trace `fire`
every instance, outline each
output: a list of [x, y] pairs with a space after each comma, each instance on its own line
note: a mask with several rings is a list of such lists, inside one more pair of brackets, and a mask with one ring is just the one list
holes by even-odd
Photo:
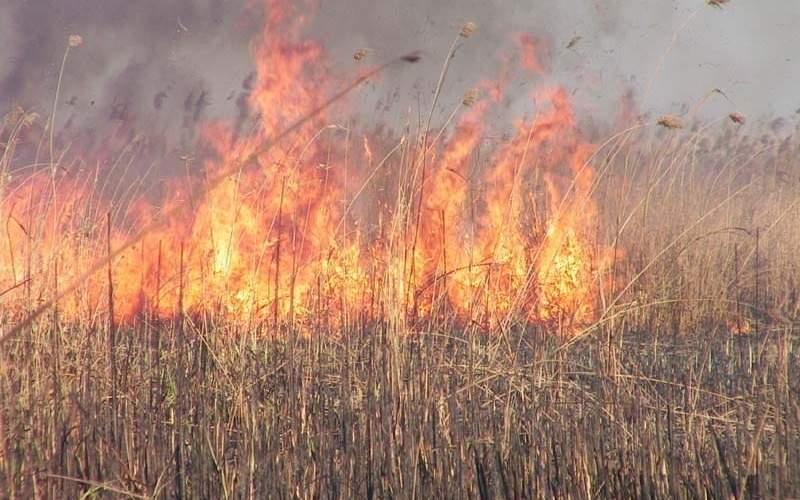
[[[168, 318], [180, 312], [210, 312], [233, 321], [343, 325], [355, 318], [396, 317], [405, 322], [418, 317], [447, 314], [492, 328], [513, 317], [533, 323], [553, 323], [573, 327], [591, 322], [596, 316], [596, 290], [608, 260], [590, 236], [598, 221], [591, 193], [594, 180], [590, 160], [593, 147], [581, 137], [568, 94], [560, 87], [539, 88], [529, 96], [536, 114], [515, 120], [513, 133], [500, 143], [487, 145], [488, 113], [502, 103], [510, 69], [506, 67], [497, 81], [483, 82], [458, 114], [454, 126], [424, 143], [405, 139], [381, 161], [386, 135], [364, 133], [353, 147], [349, 131], [336, 124], [342, 109], [327, 110], [308, 121], [267, 152], [253, 156], [269, 140], [323, 102], [342, 83], [331, 76], [323, 46], [299, 36], [303, 20], [288, 3], [271, 0], [262, 34], [251, 46], [257, 74], [250, 102], [256, 124], [244, 135], [228, 123], [207, 123], [202, 140], [211, 151], [199, 175], [169, 180], [169, 196], [157, 203], [144, 197], [119, 205], [92, 181], [80, 182], [68, 173], [49, 170], [3, 185], [0, 209], [5, 229], [0, 248], [0, 288], [6, 309], [20, 316], [36, 302], [46, 301], [110, 249], [122, 245], [139, 228], [167, 213], [168, 220], [111, 263], [114, 309], [119, 321], [133, 321], [142, 313]], [[62, 319], [102, 318], [108, 308], [109, 276], [99, 272], [56, 306]], [[521, 36], [520, 66], [532, 77], [542, 74], [534, 38]], [[235, 172], [217, 184], [208, 181], [230, 170]]]

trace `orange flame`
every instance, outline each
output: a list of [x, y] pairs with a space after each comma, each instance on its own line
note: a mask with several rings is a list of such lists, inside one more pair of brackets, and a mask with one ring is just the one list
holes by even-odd
[[[300, 20], [288, 3], [272, 0], [264, 29], [252, 48], [258, 76], [249, 102], [258, 117], [254, 130], [234, 140], [233, 127], [224, 123], [207, 123], [202, 136], [213, 153], [203, 166], [204, 175], [170, 181], [172, 195], [156, 208], [143, 199], [120, 208], [110, 199], [101, 197], [90, 182], [76, 183], [63, 174], [42, 173], [4, 187], [0, 210], [6, 233], [0, 244], [0, 290], [12, 290], [0, 299], [20, 313], [35, 302], [46, 300], [112, 247], [122, 245], [132, 230], [166, 213], [171, 215], [167, 223], [115, 260], [112, 267], [115, 307], [119, 320], [132, 320], [145, 311], [166, 318], [182, 311], [212, 312], [233, 320], [344, 324], [356, 317], [416, 316], [454, 313], [462, 320], [492, 327], [514, 317], [533, 323], [557, 323], [569, 329], [594, 320], [596, 290], [608, 259], [590, 236], [598, 217], [591, 196], [594, 174], [589, 162], [593, 147], [581, 138], [568, 95], [561, 87], [538, 89], [530, 97], [537, 110], [533, 118], [516, 120], [512, 137], [486, 149], [487, 113], [501, 102], [507, 78], [507, 67], [497, 81], [481, 84], [487, 95], [462, 112], [453, 129], [430, 141], [423, 152], [405, 150], [412, 142], [402, 142], [392, 164], [381, 167], [381, 137], [364, 135], [362, 148], [347, 148], [348, 132], [333, 124], [330, 110], [314, 117], [251, 165], [243, 165], [220, 184], [204, 185], [204, 180], [231, 170], [289, 124], [316, 108], [337, 85], [329, 75], [322, 45], [298, 38]], [[107, 277], [96, 275], [57, 305], [60, 316], [70, 319], [99, 318], [107, 308]], [[521, 37], [523, 68], [535, 74], [542, 71], [533, 38]], [[430, 171], [421, 204], [414, 199], [420, 162]], [[359, 203], [375, 205], [362, 210], [349, 208], [358, 186], [370, 187]], [[109, 239], [105, 232], [105, 214], [110, 211], [115, 223]]]

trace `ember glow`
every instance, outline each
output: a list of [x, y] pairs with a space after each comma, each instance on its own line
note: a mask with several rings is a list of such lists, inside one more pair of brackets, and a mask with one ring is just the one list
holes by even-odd
[[[244, 134], [229, 123], [206, 123], [202, 143], [213, 152], [189, 173], [166, 180], [168, 196], [156, 202], [146, 195], [122, 204], [98, 185], [103, 173], [49, 167], [3, 179], [0, 212], [5, 227], [0, 242], [0, 287], [4, 309], [17, 317], [48, 300], [96, 262], [152, 222], [167, 219], [110, 265], [114, 310], [117, 321], [133, 321], [145, 315], [168, 318], [180, 313], [214, 314], [232, 321], [305, 325], [344, 325], [357, 319], [399, 318], [407, 322], [447, 314], [463, 323], [492, 328], [510, 320], [556, 325], [564, 333], [595, 320], [598, 314], [598, 292], [610, 263], [609, 252], [596, 241], [597, 213], [592, 197], [594, 170], [590, 162], [594, 147], [581, 137], [568, 93], [555, 85], [537, 88], [529, 95], [534, 113], [516, 118], [512, 132], [499, 141], [488, 137], [496, 127], [486, 121], [488, 112], [504, 103], [507, 74], [516, 70], [535, 83], [542, 71], [534, 37], [519, 36], [519, 51], [496, 81], [485, 82], [454, 112], [452, 123], [387, 139], [386, 133], [362, 133], [348, 124], [346, 107], [338, 104], [313, 117], [251, 163], [242, 162], [287, 127], [316, 108], [353, 77], [335, 77], [323, 46], [300, 36], [303, 20], [289, 5], [273, 0], [261, 34], [251, 47], [257, 72], [249, 104], [257, 120]], [[62, 320], [108, 317], [109, 275], [100, 271], [57, 304], [56, 312]], [[25, 134], [25, 116], [7, 120], [3, 131], [7, 157]], [[222, 182], [209, 182], [230, 171]]]

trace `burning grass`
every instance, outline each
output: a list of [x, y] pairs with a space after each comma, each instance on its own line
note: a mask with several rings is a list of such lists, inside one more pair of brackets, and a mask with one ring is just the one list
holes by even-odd
[[[149, 192], [145, 175], [131, 183], [124, 172], [137, 162], [131, 145], [109, 167], [72, 160], [37, 116], [15, 109], [2, 124], [0, 202], [0, 328], [0, 488], [11, 497], [76, 497], [103, 493], [134, 497], [443, 497], [798, 496], [800, 419], [796, 330], [800, 240], [793, 222], [800, 216], [796, 169], [800, 142], [774, 134], [746, 135], [746, 119], [738, 111], [708, 125], [669, 115], [601, 140], [583, 133], [571, 97], [559, 86], [538, 87], [529, 95], [533, 111], [516, 116], [503, 140], [488, 145], [490, 111], [502, 105], [512, 69], [469, 90], [440, 126], [429, 116], [395, 134], [342, 125], [349, 91], [387, 66], [363, 70], [374, 56], [365, 48], [354, 53], [361, 75], [354, 82], [332, 76], [322, 46], [300, 39], [289, 7], [276, 3], [253, 53], [258, 69], [249, 104], [257, 117], [247, 135], [224, 123], [208, 123], [197, 153], [203, 174], [171, 177], [164, 197]], [[534, 38], [520, 35], [520, 72], [533, 79], [543, 71]], [[468, 22], [453, 39], [436, 92], [437, 102], [456, 48], [474, 38], [478, 28]], [[50, 161], [17, 165], [27, 146], [49, 143]], [[416, 52], [388, 63], [417, 61]], [[77, 50], [83, 40], [70, 37], [69, 47]]]
[[[433, 311], [490, 327], [516, 320], [558, 323], [565, 334], [598, 318], [596, 291], [605, 285], [606, 251], [592, 233], [597, 221], [593, 198], [592, 144], [580, 134], [572, 103], [562, 87], [537, 88], [529, 97], [536, 106], [535, 115], [517, 117], [510, 139], [494, 147], [486, 160], [477, 161], [477, 152], [486, 132], [485, 116], [504, 101], [502, 80], [482, 83], [493, 93], [469, 92], [462, 102], [467, 111], [453, 110], [453, 126], [432, 130], [430, 115], [426, 126], [384, 145], [384, 160], [373, 166], [373, 137], [334, 124], [345, 103], [326, 100], [338, 83], [329, 76], [324, 49], [312, 40], [297, 40], [295, 19], [281, 7], [272, 13], [253, 51], [257, 69], [249, 104], [258, 118], [250, 134], [236, 136], [228, 124], [209, 123], [202, 139], [209, 151], [203, 162], [203, 175], [171, 179], [171, 196], [158, 200], [90, 182], [109, 173], [97, 171], [85, 177], [56, 168], [14, 180], [6, 186], [2, 211], [9, 223], [0, 251], [0, 284], [14, 288], [22, 278], [29, 281], [29, 293], [14, 293], [6, 299], [10, 309], [23, 310], [34, 300], [57, 306], [64, 320], [81, 320], [104, 313], [109, 279], [113, 288], [115, 322], [128, 322], [147, 310], [162, 318], [211, 310], [228, 315], [232, 321], [309, 324], [313, 318], [330, 313], [342, 325], [345, 317], [399, 315], [413, 321]], [[534, 39], [521, 36], [522, 73], [540, 73]], [[477, 28], [470, 22], [462, 27], [445, 62], [437, 91], [441, 91], [456, 45], [469, 38]], [[114, 257], [109, 273], [82, 276], [105, 253]], [[352, 143], [353, 132], [363, 134], [363, 154]], [[526, 198], [529, 191], [541, 192], [541, 199]], [[45, 289], [67, 290], [55, 298]]]

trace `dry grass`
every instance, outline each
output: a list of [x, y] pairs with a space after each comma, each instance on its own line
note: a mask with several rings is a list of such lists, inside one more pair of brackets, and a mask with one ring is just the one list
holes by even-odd
[[309, 340], [290, 335], [265, 343], [262, 332], [232, 332], [199, 319], [179, 323], [142, 325], [122, 331], [117, 353], [116, 399], [112, 401], [108, 351], [96, 340], [102, 331], [37, 328], [6, 355], [17, 369], [3, 371], [3, 441], [0, 477], [8, 497], [78, 497], [90, 491], [127, 492], [130, 496], [212, 498], [284, 496], [313, 497], [572, 497], [790, 496], [797, 495], [798, 460], [797, 441], [800, 422], [796, 380], [788, 375], [799, 367], [790, 332], [736, 338], [710, 333], [690, 337], [618, 336], [609, 343], [600, 335], [564, 353], [552, 338], [518, 330], [499, 338], [439, 331], [400, 338], [381, 324], [362, 325], [338, 341], [323, 332]]
[[[0, 383], [0, 486], [9, 498], [93, 496], [207, 498], [256, 497], [680, 497], [799, 496], [800, 386], [792, 375], [800, 366], [794, 322], [797, 317], [800, 237], [792, 223], [800, 216], [796, 181], [798, 144], [769, 137], [755, 138], [701, 128], [695, 131], [624, 133], [601, 150], [596, 191], [607, 227], [599, 228], [620, 250], [613, 293], [606, 298], [606, 314], [579, 338], [565, 344], [539, 326], [513, 327], [490, 334], [435, 321], [409, 335], [385, 320], [354, 319], [344, 330], [317, 329], [309, 338], [287, 327], [278, 332], [260, 327], [245, 330], [209, 313], [160, 321], [145, 313], [110, 337], [108, 321], [65, 324], [55, 316], [40, 319], [4, 349]], [[730, 334], [744, 323], [751, 325], [747, 336]]]
[[[597, 321], [567, 340], [555, 335], [556, 325], [507, 323], [491, 331], [444, 316], [418, 318], [388, 307], [381, 315], [353, 314], [343, 326], [331, 327], [322, 317], [311, 331], [288, 324], [241, 325], [207, 310], [160, 320], [145, 309], [132, 322], [116, 326], [104, 309], [79, 321], [66, 321], [51, 309], [3, 345], [0, 354], [0, 489], [7, 498], [321, 498], [595, 498], [800, 497], [800, 395], [797, 320], [800, 309], [800, 235], [794, 222], [800, 218], [800, 142], [769, 135], [744, 135], [737, 131], [746, 119], [734, 112], [715, 123], [691, 127], [679, 117], [663, 116], [656, 127], [630, 129], [605, 142], [591, 161], [598, 173], [591, 192], [599, 205], [598, 241], [607, 243], [615, 255], [609, 288], [599, 286], [601, 309]], [[37, 120], [21, 110], [3, 122], [0, 192], [6, 189], [17, 134]], [[409, 189], [397, 188], [398, 216], [413, 221], [421, 189], [412, 182]], [[38, 297], [26, 280], [27, 314], [57, 292], [45, 287]], [[428, 146], [429, 116], [422, 141], [397, 140], [404, 159], [418, 157], [410, 144]], [[383, 169], [398, 177], [416, 178], [416, 165], [400, 164]], [[0, 310], [0, 334], [19, 322], [19, 313]], [[464, 25], [455, 43], [474, 34], [475, 24]], [[134, 193], [114, 198], [120, 214]], [[470, 90], [460, 104], [474, 106], [479, 93]], [[87, 212], [98, 211], [93, 198], [86, 201]], [[365, 49], [353, 55], [357, 62], [370, 54]]]

